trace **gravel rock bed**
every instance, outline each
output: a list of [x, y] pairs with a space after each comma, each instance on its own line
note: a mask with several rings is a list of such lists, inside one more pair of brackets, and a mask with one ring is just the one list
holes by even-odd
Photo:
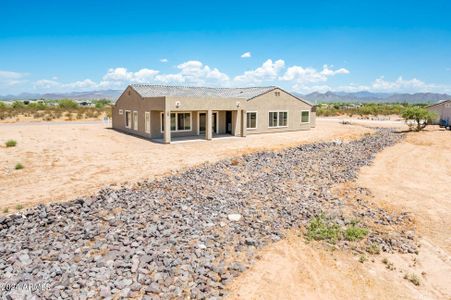
[[[142, 182], [138, 188], [107, 189], [100, 191], [98, 195], [65, 203], [38, 206], [20, 213], [0, 218], [0, 283], [36, 282], [47, 288], [25, 293], [14, 289], [10, 294], [13, 299], [32, 294], [40, 299], [75, 299], [125, 297], [152, 299], [193, 298], [220, 298], [225, 296], [225, 286], [252, 262], [256, 250], [269, 243], [281, 239], [285, 230], [305, 225], [311, 217], [323, 212], [325, 206], [339, 206], [344, 204], [330, 192], [333, 185], [355, 179], [360, 168], [371, 163], [376, 153], [402, 139], [403, 135], [387, 129], [379, 129], [376, 133], [348, 143], [335, 142], [304, 145], [277, 152], [261, 152], [202, 166], [154, 181]], [[379, 236], [371, 236], [373, 241], [385, 243]], [[395, 243], [385, 250], [397, 250]], [[375, 218], [382, 213], [374, 213]]]

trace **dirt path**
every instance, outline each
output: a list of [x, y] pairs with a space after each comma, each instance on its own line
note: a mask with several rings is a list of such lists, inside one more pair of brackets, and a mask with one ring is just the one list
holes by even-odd
[[[358, 255], [339, 250], [331, 251], [316, 243], [306, 244], [303, 238], [294, 234], [287, 239], [266, 248], [260, 253], [261, 259], [250, 269], [235, 281], [231, 287], [230, 299], [400, 299], [451, 299], [451, 245], [450, 241], [451, 223], [451, 133], [435, 129], [416, 134], [409, 134], [405, 141], [381, 152], [377, 157], [373, 166], [365, 167], [360, 174], [357, 185], [368, 188], [374, 196], [373, 201], [377, 204], [394, 210], [411, 212], [415, 218], [421, 246], [419, 255], [384, 254], [371, 256], [368, 262], [360, 263]], [[416, 274], [420, 280], [420, 285], [416, 286], [403, 278], [407, 274]], [[395, 270], [388, 270], [385, 264], [381, 262], [384, 258], [394, 266]]]
[[[319, 122], [314, 130], [275, 134], [251, 135], [245, 138], [235, 138], [166, 145], [158, 144], [104, 128], [101, 123], [88, 124], [62, 123], [42, 124], [0, 125], [0, 213], [6, 209], [13, 210], [16, 205], [30, 206], [40, 203], [69, 200], [79, 196], [89, 195], [108, 185], [117, 185], [135, 182], [161, 175], [205, 162], [210, 162], [257, 150], [281, 148], [286, 146], [323, 140], [346, 139], [354, 139], [372, 130], [358, 126], [342, 125], [337, 122]], [[4, 143], [10, 139], [16, 139], [17, 147], [5, 148]], [[25, 168], [21, 170], [14, 170], [15, 164], [21, 162]]]

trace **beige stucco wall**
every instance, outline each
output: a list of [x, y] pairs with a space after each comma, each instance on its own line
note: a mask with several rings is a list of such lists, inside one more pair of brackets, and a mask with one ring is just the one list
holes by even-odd
[[[257, 129], [247, 129], [247, 134], [288, 131], [299, 130], [307, 130], [315, 126], [316, 120], [316, 114], [311, 112], [312, 107], [311, 105], [296, 98], [280, 89], [275, 90], [262, 95], [248, 101], [245, 106], [247, 112], [253, 111], [257, 112]], [[277, 128], [269, 128], [269, 111], [287, 111], [288, 113], [287, 127]], [[310, 123], [301, 123], [301, 111], [306, 110], [310, 111]], [[280, 96], [276, 96], [276, 92], [280, 92]]]
[[428, 111], [429, 110], [435, 113], [437, 117], [434, 123], [438, 123], [440, 119], [447, 120], [451, 122], [451, 101], [448, 101], [443, 103], [435, 105], [431, 107], [428, 107]]
[[[129, 87], [128, 87], [115, 103], [112, 112], [112, 127], [115, 129], [147, 138], [151, 138], [160, 137], [159, 127], [155, 127], [155, 121], [159, 122], [159, 116], [157, 121], [155, 116], [158, 115], [158, 111], [163, 111], [165, 101], [164, 97], [147, 98], [143, 99], [136, 91]], [[145, 133], [145, 111], [151, 112], [151, 134]], [[125, 128], [125, 110], [130, 110], [132, 113], [132, 128]], [[133, 111], [138, 111], [138, 131], [133, 129]], [[119, 116], [119, 110], [123, 110], [123, 114]]]

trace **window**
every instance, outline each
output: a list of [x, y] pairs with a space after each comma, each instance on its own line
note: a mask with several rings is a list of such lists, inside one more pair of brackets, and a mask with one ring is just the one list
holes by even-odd
[[138, 130], [138, 113], [137, 111], [133, 111], [133, 128], [134, 130]]
[[125, 127], [127, 128], [131, 128], [131, 111], [127, 110], [125, 112]]
[[307, 111], [302, 111], [301, 114], [301, 123], [309, 123], [310, 119], [309, 121], [309, 113], [311, 112]]
[[145, 112], [145, 132], [150, 134], [150, 112]]
[[191, 114], [189, 113], [177, 113], [177, 131], [186, 131], [191, 129]]
[[247, 112], [247, 129], [256, 129], [257, 127], [257, 113], [255, 112]]
[[119, 115], [123, 115], [123, 110], [121, 108], [119, 111]]
[[[190, 131], [191, 129], [192, 122], [191, 117], [191, 113], [187, 112], [182, 112], [184, 113], [171, 113], [170, 119], [171, 121], [171, 131]], [[161, 116], [161, 132], [164, 132], [164, 114], [162, 111]]]
[[280, 96], [280, 92], [278, 91], [276, 91], [275, 94], [275, 96]]
[[270, 128], [287, 127], [288, 121], [288, 112], [284, 111], [281, 111], [277, 112], [269, 112], [269, 126]]
[[279, 112], [279, 125], [277, 126], [282, 127], [286, 127], [287, 125], [287, 118], [288, 112]]

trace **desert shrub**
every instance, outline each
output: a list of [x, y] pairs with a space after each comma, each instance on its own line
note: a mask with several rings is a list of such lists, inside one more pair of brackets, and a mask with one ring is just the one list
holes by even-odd
[[14, 101], [12, 105], [12, 108], [17, 109], [23, 109], [25, 108], [25, 104], [23, 102], [19, 101]]
[[78, 112], [76, 116], [76, 119], [82, 119], [84, 115], [83, 114], [82, 112]]
[[330, 220], [327, 220], [324, 215], [320, 215], [315, 217], [311, 219], [307, 228], [307, 238], [311, 240], [324, 240], [333, 244], [340, 240], [357, 241], [363, 239], [368, 233], [368, 229], [362, 227], [358, 227], [354, 221], [351, 225], [346, 228], [342, 227]]
[[376, 243], [372, 243], [367, 246], [366, 251], [370, 254], [380, 254], [380, 250], [381, 252], [379, 245], [375, 244]]
[[404, 277], [404, 279], [405, 279], [409, 281], [415, 285], [418, 286], [420, 285], [420, 278], [416, 275], [412, 273], [408, 274], [407, 273]]
[[15, 166], [15, 170], [20, 170], [24, 168], [24, 167], [21, 163], [17, 163]]
[[15, 208], [17, 209], [15, 210], [19, 210], [23, 209], [23, 205], [19, 204], [17, 204]]
[[106, 99], [102, 99], [94, 101], [95, 105], [95, 107], [99, 109], [103, 108], [107, 105], [110, 105], [111, 103], [111, 101]]
[[58, 100], [58, 107], [62, 109], [74, 109], [78, 108], [78, 104], [74, 101], [69, 99]]
[[6, 144], [5, 142], [6, 147], [14, 147], [18, 144], [17, 143], [15, 140], [9, 139], [11, 140], [6, 141]]
[[321, 216], [314, 217], [310, 222], [307, 228], [307, 238], [311, 240], [324, 240], [331, 243], [336, 243], [340, 238], [340, 228], [337, 224], [333, 224], [327, 221], [323, 215], [319, 215]]
[[4, 208], [3, 211], [3, 213], [8, 213], [9, 212], [9, 208]]
[[349, 241], [355, 241], [363, 239], [368, 233], [368, 230], [365, 228], [359, 227], [353, 224], [351, 226], [347, 227], [344, 231], [344, 239], [345, 239]]

